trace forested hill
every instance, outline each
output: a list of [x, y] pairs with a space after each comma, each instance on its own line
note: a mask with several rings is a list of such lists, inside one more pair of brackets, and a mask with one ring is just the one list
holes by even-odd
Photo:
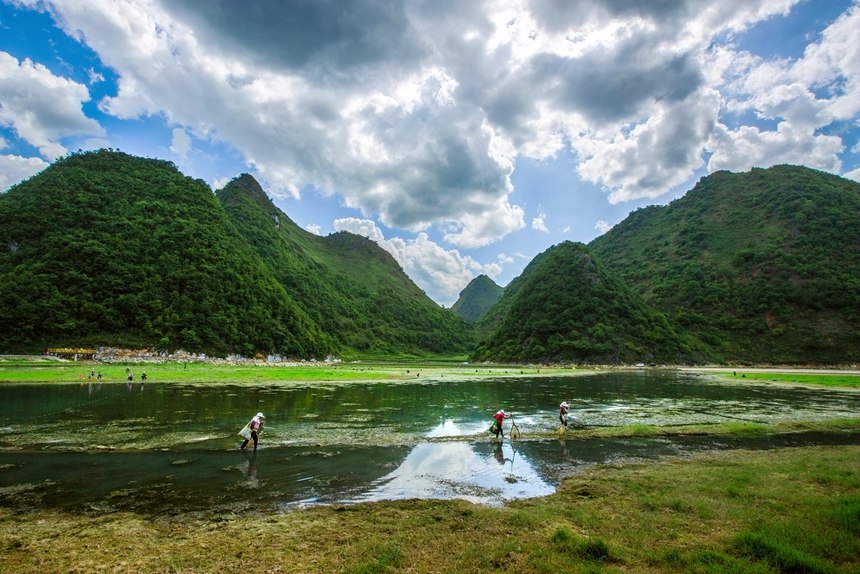
[[465, 349], [469, 341], [466, 327], [453, 313], [440, 307], [413, 283], [389, 253], [367, 238], [345, 232], [319, 237], [300, 228], [273, 204], [252, 176], [244, 174], [216, 193], [234, 224], [263, 259], [286, 290], [296, 298], [321, 329], [335, 340], [339, 352], [356, 352], [386, 355], [406, 353], [448, 352]]
[[326, 356], [332, 345], [238, 233], [206, 183], [183, 176], [169, 162], [138, 158], [115, 152], [103, 151], [68, 156], [0, 196], [0, 323], [0, 351], [41, 350], [48, 346], [109, 344], [134, 347], [147, 346], [219, 353], [281, 352], [301, 356]]
[[860, 361], [860, 184], [804, 167], [778, 166], [744, 173], [718, 172], [702, 179], [690, 192], [666, 206], [639, 209], [589, 246], [597, 257], [649, 302], [703, 342], [713, 359], [779, 363], [790, 362], [840, 363]]
[[[430, 352], [465, 344], [463, 325], [454, 315], [435, 305], [403, 275], [389, 255], [364, 238], [339, 234], [329, 238], [317, 238], [296, 227], [282, 212], [267, 213], [260, 231], [254, 235], [245, 224], [259, 216], [261, 206], [271, 204], [253, 180], [242, 177], [220, 195], [224, 206], [204, 182], [183, 176], [171, 163], [103, 150], [64, 157], [39, 174], [0, 195], [0, 348], [0, 352], [38, 351], [50, 346], [103, 344], [246, 355], [277, 353], [291, 357], [318, 358], [356, 348], [405, 352]], [[389, 333], [393, 315], [403, 320], [404, 329], [416, 330], [400, 338]], [[344, 323], [333, 322], [332, 315], [343, 313], [356, 331], [343, 335]], [[295, 262], [296, 276], [291, 275], [286, 263]], [[369, 278], [377, 273], [390, 279]], [[367, 309], [380, 309], [374, 316]], [[344, 300], [345, 291], [354, 298]]]
[[541, 361], [585, 363], [635, 363], [640, 361], [689, 362], [696, 359], [695, 352], [673, 328], [666, 317], [649, 306], [617, 276], [603, 267], [581, 243], [564, 242], [535, 257], [522, 274], [506, 287], [501, 299], [478, 324], [479, 328], [493, 332], [478, 348], [474, 358], [481, 360], [508, 361]]
[[460, 293], [458, 299], [450, 309], [468, 323], [475, 323], [502, 297], [503, 289], [487, 276], [482, 274], [474, 278]]

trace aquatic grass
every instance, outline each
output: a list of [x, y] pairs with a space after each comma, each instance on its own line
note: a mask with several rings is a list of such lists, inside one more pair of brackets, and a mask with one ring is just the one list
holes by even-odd
[[723, 425], [726, 434], [747, 436], [754, 435], [761, 435], [766, 434], [771, 431], [769, 425], [758, 423], [748, 423], [730, 422]]

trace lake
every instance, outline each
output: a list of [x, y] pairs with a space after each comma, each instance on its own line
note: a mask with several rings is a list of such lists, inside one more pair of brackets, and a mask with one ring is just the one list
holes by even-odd
[[[402, 498], [461, 498], [487, 504], [552, 493], [562, 479], [595, 464], [616, 463], [730, 448], [772, 448], [816, 444], [858, 444], [857, 433], [800, 433], [762, 437], [683, 437], [636, 439], [576, 439], [576, 427], [705, 424], [735, 421], [768, 423], [853, 417], [860, 411], [860, 393], [855, 391], [718, 380], [685, 372], [641, 370], [572, 377], [531, 377], [460, 381], [245, 386], [241, 385], [185, 385], [163, 382], [0, 385], [0, 505], [18, 509], [57, 507], [97, 513], [126, 510], [158, 514], [189, 511], [236, 512]], [[258, 453], [238, 451], [238, 431], [258, 410], [267, 415]], [[494, 442], [487, 431], [493, 413], [500, 408], [512, 413], [523, 440]], [[571, 405], [572, 425], [564, 440], [546, 438], [557, 426], [557, 405], [564, 399]]]

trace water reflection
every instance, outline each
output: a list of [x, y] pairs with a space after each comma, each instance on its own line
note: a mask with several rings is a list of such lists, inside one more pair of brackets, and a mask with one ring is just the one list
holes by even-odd
[[200, 386], [154, 383], [93, 383], [81, 385], [3, 385], [0, 389], [0, 448], [132, 449], [233, 448], [237, 432], [256, 411], [267, 414], [267, 427], [261, 438], [263, 446], [362, 444], [414, 446], [428, 437], [485, 437], [491, 416], [499, 407], [509, 410], [522, 433], [552, 431], [557, 424], [556, 409], [561, 399], [570, 403], [572, 426], [670, 425], [719, 423], [729, 421], [764, 422], [823, 419], [855, 416], [860, 410], [860, 392], [715, 381], [674, 372], [645, 372], [641, 373], [610, 373], [585, 377], [512, 379], [429, 383], [323, 384], [303, 387], [270, 385], [253, 388], [235, 385]]
[[[545, 495], [553, 491], [555, 487], [542, 479], [525, 455], [516, 456], [520, 443], [508, 441], [478, 443], [456, 442], [437, 442], [420, 444], [412, 449], [403, 461], [395, 470], [375, 481], [368, 492], [362, 494], [354, 500], [361, 501], [412, 498], [458, 498], [481, 503], [501, 503], [507, 500]], [[459, 436], [465, 434], [453, 420], [447, 420], [428, 433], [428, 437]]]
[[[538, 378], [398, 384], [339, 383], [303, 387], [270, 385], [254, 388], [236, 385], [201, 386], [153, 383], [93, 383], [81, 385], [1, 385], [0, 394], [0, 506], [16, 508], [61, 507], [96, 512], [123, 510], [158, 513], [197, 510], [216, 512], [396, 498], [460, 498], [490, 504], [552, 492], [562, 478], [595, 464], [669, 456], [720, 448], [773, 448], [791, 444], [858, 444], [858, 434], [794, 435], [757, 439], [697, 438], [492, 441], [488, 431], [491, 416], [500, 406], [512, 412], [523, 437], [556, 429], [557, 404], [564, 399], [571, 403], [571, 426], [664, 425], [712, 422], [810, 420], [855, 416], [860, 410], [860, 393], [841, 390], [726, 383], [671, 372], [608, 373], [576, 378]], [[267, 423], [257, 455], [239, 452], [237, 431], [258, 411], [266, 412]]]

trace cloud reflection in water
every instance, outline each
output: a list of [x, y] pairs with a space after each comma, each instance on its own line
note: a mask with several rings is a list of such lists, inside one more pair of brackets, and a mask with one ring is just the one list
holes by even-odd
[[[403, 461], [395, 470], [373, 482], [367, 492], [356, 497], [355, 502], [365, 501], [417, 498], [436, 498], [443, 499], [458, 498], [482, 504], [500, 504], [512, 499], [546, 495], [555, 491], [555, 486], [544, 481], [527, 458], [517, 452], [517, 444], [507, 439], [498, 444], [488, 438], [487, 442], [469, 443], [456, 441], [423, 443], [414, 447]], [[460, 429], [454, 421], [446, 420], [428, 433], [428, 437], [459, 436], [473, 432], [473, 429]]]

